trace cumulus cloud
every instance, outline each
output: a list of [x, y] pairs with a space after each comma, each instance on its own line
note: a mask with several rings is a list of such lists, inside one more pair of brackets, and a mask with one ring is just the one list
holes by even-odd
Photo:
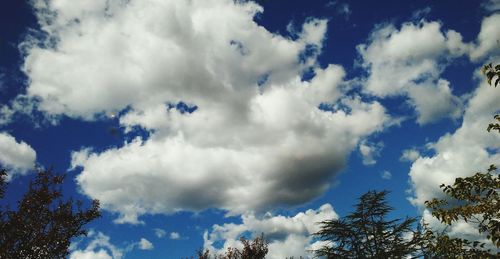
[[400, 158], [400, 161], [407, 161], [412, 162], [416, 160], [420, 157], [420, 152], [416, 149], [412, 149], [414, 148], [410, 149], [403, 150], [402, 154]]
[[36, 159], [36, 153], [31, 146], [26, 143], [22, 141], [18, 142], [14, 137], [9, 134], [5, 132], [0, 132], [0, 165], [8, 169], [8, 176], [9, 178], [16, 174], [23, 174], [30, 170], [34, 168]]
[[410, 105], [414, 107], [418, 114], [417, 122], [422, 125], [447, 117], [450, 117], [456, 119], [462, 116], [462, 100], [458, 97], [453, 95], [448, 81], [440, 79], [434, 84], [418, 84], [408, 90], [409, 101]]
[[[490, 58], [496, 55], [500, 54], [500, 30], [498, 30], [498, 25], [500, 22], [500, 14], [497, 13], [485, 18], [484, 18], [481, 24], [481, 29], [477, 39], [476, 44], [470, 55], [471, 60], [477, 61], [486, 57], [489, 55]], [[500, 2], [496, 0], [496, 7], [500, 6]], [[493, 62], [497, 60], [493, 60]]]
[[500, 140], [497, 134], [488, 133], [485, 129], [495, 113], [500, 109], [497, 102], [500, 97], [500, 92], [496, 89], [488, 85], [481, 79], [481, 84], [476, 90], [468, 105], [464, 116], [462, 125], [453, 133], [444, 135], [436, 142], [429, 145], [436, 154], [431, 156], [421, 156], [412, 163], [410, 174], [410, 178], [415, 190], [415, 197], [411, 200], [415, 204], [422, 205], [425, 200], [429, 200], [434, 197], [439, 197], [442, 195], [438, 186], [443, 183], [446, 184], [451, 184], [455, 178], [473, 175], [476, 171], [483, 171], [491, 164], [499, 160], [500, 156], [487, 150], [497, 150], [500, 146]]
[[89, 238], [93, 238], [92, 240], [85, 249], [79, 249], [73, 250], [70, 254], [70, 259], [120, 259], [123, 255], [123, 251], [110, 243], [110, 237], [100, 232], [89, 231], [88, 236]]
[[[439, 77], [449, 60], [469, 53], [471, 46], [463, 42], [462, 37], [458, 32], [451, 30], [442, 33], [441, 25], [437, 22], [428, 22], [423, 20], [417, 23], [404, 23], [399, 30], [393, 24], [379, 26], [372, 32], [367, 43], [356, 46], [362, 58], [362, 66], [370, 72], [365, 84], [365, 91], [378, 97], [397, 96], [401, 95], [409, 98], [410, 105], [414, 107], [418, 116], [417, 123], [422, 124], [433, 122], [445, 117], [458, 118], [461, 113], [462, 104], [459, 98], [453, 95], [449, 86], [449, 82]], [[434, 98], [427, 98], [430, 94]]]
[[71, 252], [70, 259], [112, 259], [112, 258], [108, 253], [107, 251], [100, 249], [102, 250], [96, 251], [76, 251], [72, 253]]
[[385, 180], [390, 180], [392, 177], [392, 173], [390, 171], [384, 170], [381, 174], [381, 178]]
[[[409, 175], [414, 195], [409, 199], [416, 206], [423, 207], [426, 200], [445, 197], [438, 185], [442, 184], [452, 184], [457, 177], [464, 177], [471, 176], [477, 172], [484, 172], [490, 165], [499, 162], [500, 154], [491, 151], [500, 149], [500, 138], [497, 134], [487, 133], [486, 128], [500, 108], [497, 101], [500, 97], [500, 91], [486, 84], [481, 77], [479, 86], [474, 92], [472, 97], [468, 102], [461, 126], [454, 132], [445, 134], [437, 141], [427, 146], [433, 150], [432, 155], [411, 154], [412, 163]], [[477, 228], [469, 223], [459, 221], [448, 229], [451, 235], [471, 239], [485, 241], [484, 235], [479, 235]], [[442, 228], [439, 222], [431, 216], [429, 212], [424, 212], [424, 218], [434, 228]]]
[[152, 250], [154, 247], [152, 243], [146, 239], [145, 238], [141, 238], [138, 244], [139, 249], [144, 250]]
[[[255, 23], [253, 17], [263, 9], [253, 2], [225, 0], [193, 1], [126, 1], [114, 0], [97, 3], [73, 4], [68, 1], [55, 1], [34, 1], [35, 10], [42, 29], [48, 37], [44, 40], [28, 38], [24, 44], [26, 56], [23, 68], [30, 80], [26, 95], [37, 100], [37, 108], [51, 116], [63, 115], [90, 120], [102, 118], [104, 114], [116, 114], [122, 126], [132, 134], [139, 127], [149, 132], [149, 138], [138, 137], [118, 147], [99, 152], [83, 149], [72, 154], [72, 168], [83, 167], [77, 181], [84, 193], [100, 200], [103, 208], [120, 214], [117, 222], [140, 223], [138, 217], [144, 214], [171, 213], [183, 210], [198, 211], [213, 207], [227, 210], [231, 215], [250, 211], [266, 211], [271, 208], [301, 204], [321, 195], [329, 186], [330, 179], [344, 166], [347, 155], [358, 146], [358, 141], [383, 128], [390, 119], [379, 102], [367, 102], [355, 94], [347, 95], [342, 86], [345, 72], [341, 66], [331, 64], [324, 68], [318, 66], [316, 60], [322, 49], [327, 27], [325, 20], [308, 19], [293, 39], [272, 33]], [[315, 74], [310, 81], [302, 81], [302, 73], [313, 70]], [[327, 111], [317, 108], [322, 104], [332, 108]]]
[[180, 235], [178, 232], [171, 232], [169, 237], [171, 238], [169, 239], [176, 240], [180, 239], [181, 236]]
[[154, 231], [155, 235], [159, 238], [163, 238], [166, 234], [166, 231], [162, 229], [158, 228], [155, 228]]
[[[440, 137], [436, 142], [427, 144], [427, 148], [434, 152], [429, 155], [424, 155], [415, 150], [405, 150], [401, 158], [412, 162], [409, 174], [413, 195], [409, 200], [418, 207], [424, 207], [424, 202], [433, 198], [445, 198], [439, 184], [452, 184], [457, 177], [464, 177], [471, 176], [477, 172], [484, 172], [490, 165], [499, 162], [500, 156], [496, 151], [500, 148], [500, 138], [497, 134], [487, 133], [486, 128], [500, 108], [498, 101], [500, 97], [500, 92], [486, 83], [483, 77], [477, 70], [475, 76], [478, 82], [478, 87], [472, 92], [465, 108], [462, 123], [459, 128]], [[482, 58], [490, 60], [498, 60], [498, 47], [495, 47], [495, 41], [498, 41], [499, 34], [492, 29], [496, 24], [496, 20], [500, 17], [498, 14], [483, 18], [481, 30], [476, 41], [477, 43], [470, 53], [470, 59], [477, 60]], [[477, 226], [459, 220], [448, 229], [450, 235], [489, 243], [484, 236], [477, 233]], [[444, 228], [437, 219], [432, 217], [429, 211], [423, 210], [423, 219], [436, 229]]]
[[362, 141], [359, 146], [359, 150], [362, 156], [362, 163], [365, 165], [373, 165], [377, 163], [376, 158], [381, 155], [380, 154], [381, 151], [383, 147], [383, 143], [382, 142], [376, 143], [371, 143], [366, 141]]
[[[315, 210], [310, 209], [304, 212], [301, 212], [292, 217], [288, 217], [279, 215], [275, 216], [268, 214], [261, 219], [252, 214], [242, 215], [242, 224], [234, 224], [214, 225], [210, 232], [205, 232], [204, 237], [205, 242], [204, 247], [216, 253], [222, 253], [229, 247], [236, 247], [241, 249], [242, 245], [239, 238], [248, 232], [254, 237], [264, 234], [265, 239], [269, 242], [269, 251], [266, 258], [282, 258], [297, 257], [312, 258], [312, 254], [306, 252], [322, 246], [323, 242], [314, 240], [310, 235], [320, 230], [317, 222], [329, 219], [335, 219], [339, 217], [335, 212], [330, 204], [326, 204]], [[215, 247], [215, 244], [222, 244], [222, 247]]]

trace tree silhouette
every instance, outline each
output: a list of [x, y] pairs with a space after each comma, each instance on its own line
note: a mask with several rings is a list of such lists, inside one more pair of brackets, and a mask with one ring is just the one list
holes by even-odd
[[369, 191], [361, 196], [358, 203], [355, 207], [355, 211], [343, 218], [339, 219], [333, 219], [320, 222], [321, 226], [320, 231], [314, 234], [321, 239], [329, 243], [315, 252], [317, 256], [324, 256], [328, 258], [401, 258], [412, 255], [418, 252], [424, 237], [419, 230], [413, 230], [413, 226], [417, 219], [409, 217], [402, 219], [387, 220], [387, 215], [394, 209], [386, 202], [386, 196], [389, 191]]
[[251, 241], [248, 240], [243, 237], [239, 238], [243, 245], [243, 249], [241, 250], [233, 247], [229, 247], [224, 254], [220, 255], [210, 255], [209, 250], [204, 250], [200, 249], [197, 253], [199, 259], [212, 259], [210, 258], [217, 259], [264, 259], [268, 251], [268, 244], [264, 238], [263, 233], [261, 236], [257, 237]]
[[[72, 238], [87, 234], [84, 225], [100, 216], [99, 202], [95, 199], [89, 209], [82, 209], [82, 201], [76, 201], [76, 209], [72, 199], [64, 200], [62, 196], [61, 186], [65, 175], [56, 175], [50, 170], [39, 170], [34, 180], [30, 182], [29, 188], [17, 205], [17, 210], [0, 207], [0, 258], [66, 258], [69, 253], [68, 249]], [[0, 199], [4, 198], [7, 174], [5, 170], [0, 170]]]

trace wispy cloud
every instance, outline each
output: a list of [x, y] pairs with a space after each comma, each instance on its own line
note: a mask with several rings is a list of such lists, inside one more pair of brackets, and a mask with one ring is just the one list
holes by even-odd
[[390, 171], [384, 170], [383, 172], [382, 170], [381, 177], [382, 179], [389, 180], [392, 178], [392, 173]]
[[154, 231], [155, 235], [159, 238], [163, 238], [166, 234], [166, 231], [162, 229], [158, 228], [155, 228]]

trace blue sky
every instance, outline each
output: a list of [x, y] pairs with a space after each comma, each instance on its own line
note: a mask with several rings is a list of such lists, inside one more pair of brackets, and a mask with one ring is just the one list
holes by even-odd
[[[480, 1], [298, 1], [264, 0], [255, 2], [224, 0], [196, 1], [133, 1], [5, 0], [0, 3], [0, 163], [10, 171], [9, 201], [14, 202], [26, 188], [36, 165], [68, 173], [64, 191], [67, 195], [88, 201], [92, 198], [101, 200], [104, 216], [89, 225], [89, 237], [76, 239], [72, 247], [71, 258], [176, 258], [193, 255], [199, 247], [215, 250], [238, 245], [238, 237], [265, 234], [270, 240], [269, 258], [311, 256], [305, 251], [321, 245], [309, 236], [317, 230], [315, 222], [348, 214], [359, 195], [369, 190], [390, 190], [389, 202], [396, 208], [392, 216], [420, 216], [439, 228], [423, 207], [423, 201], [440, 195], [438, 185], [483, 169], [498, 160], [499, 136], [485, 133], [485, 126], [499, 109], [499, 91], [487, 85], [478, 70], [484, 63], [500, 61], [500, 2], [496, 0]], [[458, 236], [476, 236], [469, 224], [453, 225], [451, 233]]]

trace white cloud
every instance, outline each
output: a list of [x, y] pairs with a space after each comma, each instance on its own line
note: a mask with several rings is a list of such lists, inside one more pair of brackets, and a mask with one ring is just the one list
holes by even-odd
[[[478, 83], [478, 87], [472, 92], [465, 108], [462, 123], [459, 128], [440, 137], [436, 142], [427, 144], [427, 147], [434, 151], [429, 155], [420, 154], [411, 150], [403, 153], [402, 159], [412, 160], [412, 164], [409, 174], [414, 196], [409, 199], [415, 206], [424, 207], [424, 202], [433, 198], [441, 198], [446, 197], [438, 185], [445, 184], [452, 184], [457, 177], [465, 177], [470, 176], [480, 171], [484, 172], [490, 165], [499, 161], [500, 155], [496, 152], [500, 147], [500, 138], [498, 134], [487, 133], [486, 127], [493, 119], [493, 115], [497, 113], [500, 109], [498, 101], [500, 97], [500, 92], [486, 83], [483, 75], [479, 75], [479, 68], [474, 76]], [[480, 44], [474, 48], [470, 55], [471, 59], [485, 58], [489, 60], [499, 60], [498, 49], [492, 43], [500, 34], [490, 29], [496, 26], [494, 21], [498, 19], [500, 15], [493, 15], [483, 19], [481, 30], [476, 41]], [[477, 234], [477, 228], [468, 223], [459, 221], [451, 226], [448, 230], [454, 236], [485, 241], [484, 235]], [[443, 227], [426, 209], [423, 215], [425, 220], [436, 228]]]
[[139, 249], [144, 250], [152, 250], [154, 247], [152, 243], [146, 239], [145, 238], [141, 238], [138, 244], [139, 248]]
[[486, 244], [485, 249], [490, 249], [494, 252], [497, 248], [486, 237], [486, 233], [480, 234], [478, 232], [478, 227], [473, 225], [471, 222], [465, 222], [462, 220], [454, 221], [450, 226], [442, 224], [438, 219], [433, 216], [429, 210], [425, 209], [422, 214], [422, 220], [432, 228], [435, 233], [445, 233], [449, 236], [453, 238], [460, 238], [472, 241], [478, 241]]
[[[27, 96], [38, 100], [37, 108], [51, 116], [63, 115], [90, 120], [104, 118], [103, 114], [117, 114], [123, 127], [133, 133], [137, 125], [151, 132], [150, 138], [127, 141], [120, 147], [97, 152], [87, 149], [73, 153], [72, 167], [82, 166], [83, 170], [77, 179], [83, 193], [100, 200], [103, 208], [120, 214], [117, 222], [139, 223], [139, 215], [177, 212], [183, 210], [198, 211], [213, 207], [226, 210], [233, 214], [301, 204], [321, 195], [329, 186], [330, 179], [342, 168], [349, 153], [357, 147], [359, 140], [383, 129], [389, 118], [384, 109], [378, 102], [366, 102], [356, 95], [346, 96], [343, 87], [344, 68], [332, 64], [323, 69], [316, 64], [316, 59], [321, 50], [327, 27], [326, 20], [308, 19], [293, 39], [272, 33], [255, 23], [253, 17], [263, 9], [254, 3], [228, 0], [188, 1], [112, 1], [74, 5], [66, 0], [52, 1], [34, 1], [41, 27], [52, 41], [41, 43], [29, 37], [23, 47], [26, 54], [23, 68], [29, 78]], [[197, 109], [192, 113], [182, 112], [170, 106], [181, 102]], [[301, 73], [312, 68], [316, 74], [309, 83], [301, 81]], [[334, 111], [324, 111], [317, 108], [322, 103], [330, 104]]]
[[370, 143], [366, 141], [362, 141], [359, 146], [359, 150], [362, 156], [362, 163], [365, 165], [373, 165], [377, 163], [376, 158], [381, 155], [380, 154], [381, 151], [383, 147], [383, 143], [382, 142], [376, 143]]
[[392, 177], [392, 175], [390, 171], [384, 170], [381, 174], [381, 178], [386, 180], [390, 180]]
[[500, 140], [497, 134], [492, 134], [485, 131], [488, 124], [492, 119], [494, 113], [500, 109], [497, 101], [500, 97], [500, 91], [488, 85], [481, 79], [481, 85], [476, 90], [466, 110], [461, 127], [451, 134], [447, 134], [443, 136], [435, 143], [431, 145], [435, 152], [434, 156], [421, 156], [413, 162], [410, 173], [410, 177], [415, 189], [415, 197], [412, 201], [416, 204], [422, 205], [424, 201], [432, 198], [441, 196], [441, 192], [438, 186], [443, 183], [448, 184], [452, 183], [456, 177], [465, 176], [469, 176], [478, 171], [485, 170], [488, 166], [496, 161], [500, 158], [498, 154], [491, 154], [488, 149], [496, 149], [500, 147]]
[[70, 259], [113, 259], [108, 253], [108, 252], [102, 249], [98, 251], [76, 251], [72, 253], [71, 252]]
[[422, 84], [416, 85], [408, 90], [408, 95], [410, 98], [410, 105], [413, 105], [418, 114], [417, 122], [421, 125], [436, 121], [443, 118], [448, 117], [456, 119], [462, 116], [462, 100], [451, 93], [448, 81], [441, 79], [435, 84]]
[[[307, 45], [320, 47], [326, 27], [326, 20], [311, 20], [305, 24], [298, 40], [294, 41], [271, 33], [254, 23], [253, 16], [263, 9], [252, 2], [236, 4], [229, 0], [196, 1], [192, 3], [173, 1], [141, 1], [125, 3], [118, 0], [74, 6], [71, 1], [61, 0], [56, 2], [36, 1], [37, 14], [42, 27], [50, 37], [59, 39], [57, 48], [40, 48], [33, 39], [24, 43], [27, 55], [23, 68], [31, 80], [27, 95], [41, 99], [40, 108], [50, 114], [62, 114], [90, 119], [100, 112], [121, 110], [129, 106], [139, 110], [157, 106], [161, 103], [182, 101], [196, 104], [201, 107], [210, 106], [214, 102], [237, 98], [242, 102], [255, 93], [257, 78], [267, 74], [269, 82], [280, 82], [288, 79], [304, 67], [297, 65], [297, 57]], [[82, 101], [81, 96], [86, 96], [86, 102]], [[43, 65], [52, 62], [50, 67]], [[75, 24], [74, 19], [80, 20]]]
[[166, 231], [162, 229], [158, 228], [155, 228], [154, 231], [155, 235], [159, 238], [163, 238], [166, 234]]
[[[471, 51], [470, 56], [471, 60], [476, 61], [492, 55], [496, 55], [500, 54], [500, 31], [498, 28], [498, 24], [500, 24], [500, 14], [497, 13], [483, 19], [480, 32], [476, 41], [477, 43], [474, 49]], [[496, 6], [500, 5], [500, 2], [497, 1]], [[493, 62], [497, 60], [493, 60]]]
[[0, 132], [0, 166], [6, 167], [8, 169], [8, 174], [9, 178], [16, 174], [24, 174], [29, 170], [34, 169], [36, 158], [36, 153], [31, 146], [22, 141], [17, 142], [15, 138], [9, 134], [5, 132]]
[[178, 232], [171, 232], [169, 237], [171, 238], [169, 239], [176, 240], [180, 239], [181, 236], [180, 235]]
[[88, 237], [93, 239], [88, 245], [85, 249], [81, 250], [82, 249], [71, 251], [69, 259], [120, 259], [123, 255], [123, 251], [110, 243], [110, 238], [102, 233], [100, 232], [97, 233], [93, 231], [89, 231]]
[[[262, 218], [258, 218], [252, 214], [242, 215], [242, 224], [235, 224], [213, 225], [211, 232], [206, 232], [204, 236], [205, 242], [205, 248], [217, 253], [222, 253], [229, 247], [236, 247], [241, 249], [242, 245], [239, 238], [246, 233], [250, 232], [253, 237], [258, 236], [263, 233], [265, 238], [269, 243], [269, 251], [266, 258], [272, 259], [277, 258], [297, 257], [312, 258], [312, 254], [307, 251], [318, 248], [322, 243], [313, 239], [311, 235], [319, 230], [319, 225], [315, 223], [325, 220], [338, 218], [331, 205], [325, 204], [317, 210], [310, 209], [305, 212], [301, 212], [292, 217], [279, 216], [273, 216], [269, 214]], [[223, 242], [222, 248], [216, 249], [213, 244]]]
[[407, 161], [412, 162], [416, 160], [420, 157], [420, 153], [418, 150], [411, 148], [413, 149], [409, 149], [403, 150], [402, 154], [400, 158], [400, 161]]
[[[412, 23], [404, 23], [399, 30], [393, 25], [380, 26], [373, 31], [367, 44], [357, 45], [358, 50], [361, 55], [363, 67], [369, 70], [369, 75], [365, 83], [365, 90], [369, 93], [381, 97], [403, 95], [410, 98], [409, 102], [415, 109], [418, 116], [417, 121], [420, 124], [430, 123], [445, 117], [457, 118], [460, 114], [462, 105], [461, 100], [452, 94], [448, 81], [440, 78], [441, 73], [450, 59], [469, 53], [471, 45], [463, 43], [461, 35], [455, 31], [449, 30], [445, 32], [441, 32], [441, 25], [437, 22], [430, 22], [422, 21], [416, 24]], [[427, 98], [430, 94], [434, 98]]]
[[300, 204], [320, 195], [328, 186], [328, 179], [343, 166], [346, 156], [355, 146], [359, 138], [379, 129], [387, 118], [382, 107], [377, 103], [370, 104], [362, 103], [357, 99], [343, 102], [353, 110], [348, 114], [340, 110], [333, 113], [323, 112], [296, 96], [296, 89], [277, 88], [257, 97], [251, 109], [250, 121], [217, 123], [227, 119], [209, 111], [201, 110], [189, 115], [172, 114], [175, 119], [168, 124], [176, 135], [165, 135], [160, 128], [148, 141], [136, 139], [120, 148], [110, 149], [99, 154], [85, 151], [73, 154], [73, 166], [83, 165], [84, 171], [77, 178], [85, 193], [100, 200], [104, 208], [121, 213], [121, 222], [137, 222], [137, 216], [146, 213], [169, 213], [181, 210], [201, 210], [211, 207], [223, 208], [235, 213], [241, 213], [252, 209], [262, 210], [285, 204]]
[[[499, 162], [500, 154], [490, 151], [500, 149], [500, 138], [497, 134], [487, 133], [486, 128], [500, 108], [498, 101], [500, 97], [500, 91], [486, 84], [480, 75], [480, 84], [473, 94], [467, 105], [461, 126], [454, 132], [445, 134], [437, 141], [428, 145], [434, 151], [432, 155], [419, 155], [417, 159], [412, 155], [413, 162], [409, 174], [414, 196], [409, 199], [416, 206], [423, 207], [426, 200], [445, 197], [438, 185], [442, 184], [452, 184], [457, 177], [465, 177], [470, 176], [480, 171], [484, 172], [490, 165]], [[472, 239], [484, 240], [484, 236], [477, 233], [473, 234], [465, 230], [473, 228], [478, 229], [464, 222], [458, 222], [449, 228], [450, 233], [456, 236]], [[426, 219], [435, 228], [440, 226], [436, 219], [432, 220], [429, 212]]]

